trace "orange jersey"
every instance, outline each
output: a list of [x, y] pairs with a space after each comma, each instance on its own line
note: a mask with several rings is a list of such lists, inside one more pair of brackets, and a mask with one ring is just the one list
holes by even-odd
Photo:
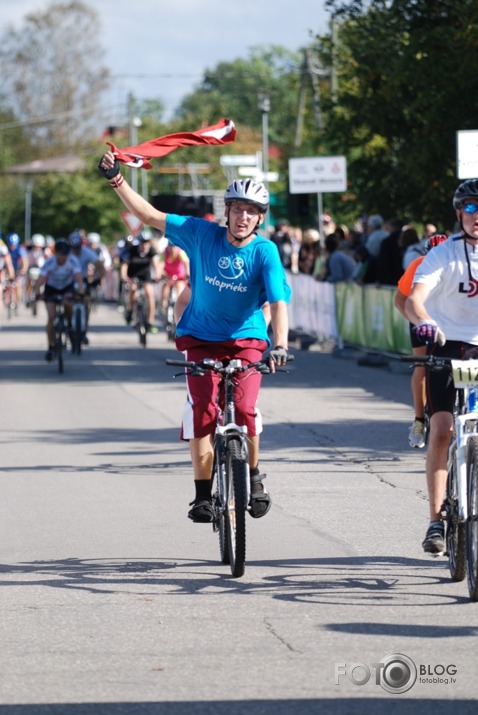
[[411, 262], [403, 274], [398, 282], [398, 288], [402, 294], [408, 297], [410, 295], [412, 288], [415, 273], [418, 267], [423, 260], [425, 256], [420, 256]]

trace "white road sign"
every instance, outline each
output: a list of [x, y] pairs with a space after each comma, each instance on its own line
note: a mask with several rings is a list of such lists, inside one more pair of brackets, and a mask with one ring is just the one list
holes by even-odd
[[289, 190], [291, 194], [342, 192], [346, 190], [347, 186], [346, 165], [346, 158], [343, 156], [331, 156], [329, 157], [297, 158], [289, 159]]
[[457, 132], [457, 175], [459, 179], [465, 179], [478, 177], [478, 130], [463, 130]]

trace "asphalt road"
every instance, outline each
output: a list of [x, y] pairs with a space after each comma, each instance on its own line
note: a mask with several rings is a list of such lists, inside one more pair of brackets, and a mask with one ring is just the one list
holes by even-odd
[[265, 426], [260, 459], [275, 506], [263, 520], [248, 519], [248, 554], [245, 577], [235, 580], [220, 562], [218, 542], [209, 525], [192, 524], [186, 517], [193, 491], [187, 446], [177, 439], [185, 385], [163, 361], [178, 354], [163, 333], [153, 336], [144, 350], [113, 305], [104, 305], [92, 317], [91, 343], [81, 357], [68, 355], [63, 376], [44, 360], [43, 309], [35, 319], [24, 311], [0, 330], [1, 457], [0, 462], [0, 713], [19, 714], [214, 713], [232, 715], [334, 713], [476, 712], [478, 604], [470, 603], [465, 583], [450, 583], [446, 559], [428, 559], [420, 550], [428, 516], [423, 470], [425, 453], [408, 448], [407, 433], [411, 418], [409, 376], [403, 370], [361, 366], [354, 355], [298, 350], [290, 373], [264, 377], [260, 403]]

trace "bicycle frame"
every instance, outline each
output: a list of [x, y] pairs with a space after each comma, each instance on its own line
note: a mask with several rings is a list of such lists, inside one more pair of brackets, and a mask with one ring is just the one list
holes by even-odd
[[468, 518], [467, 460], [467, 446], [469, 438], [478, 435], [478, 412], [468, 411], [469, 397], [469, 390], [476, 385], [476, 381], [471, 379], [471, 371], [478, 365], [478, 361], [468, 360], [464, 361], [458, 360], [451, 360], [451, 366], [453, 379], [457, 394], [456, 414], [454, 416], [454, 433], [449, 450], [449, 469], [453, 460], [456, 467], [458, 499], [458, 512], [459, 522], [465, 522]]
[[[451, 581], [460, 582], [467, 576], [470, 598], [474, 601], [478, 601], [478, 500], [477, 496], [478, 482], [478, 411], [476, 411], [476, 390], [478, 385], [478, 359], [459, 360], [430, 356], [408, 356], [401, 359], [436, 370], [445, 369], [450, 372], [455, 389], [455, 401], [453, 417], [454, 432], [448, 449], [446, 494], [442, 509], [442, 517], [446, 524], [446, 552], [448, 556]], [[472, 388], [475, 394], [471, 395]]]

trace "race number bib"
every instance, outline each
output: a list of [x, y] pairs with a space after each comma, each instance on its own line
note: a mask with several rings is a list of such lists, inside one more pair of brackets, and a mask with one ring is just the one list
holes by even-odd
[[455, 388], [478, 387], [478, 360], [451, 360], [452, 370], [452, 374]]

